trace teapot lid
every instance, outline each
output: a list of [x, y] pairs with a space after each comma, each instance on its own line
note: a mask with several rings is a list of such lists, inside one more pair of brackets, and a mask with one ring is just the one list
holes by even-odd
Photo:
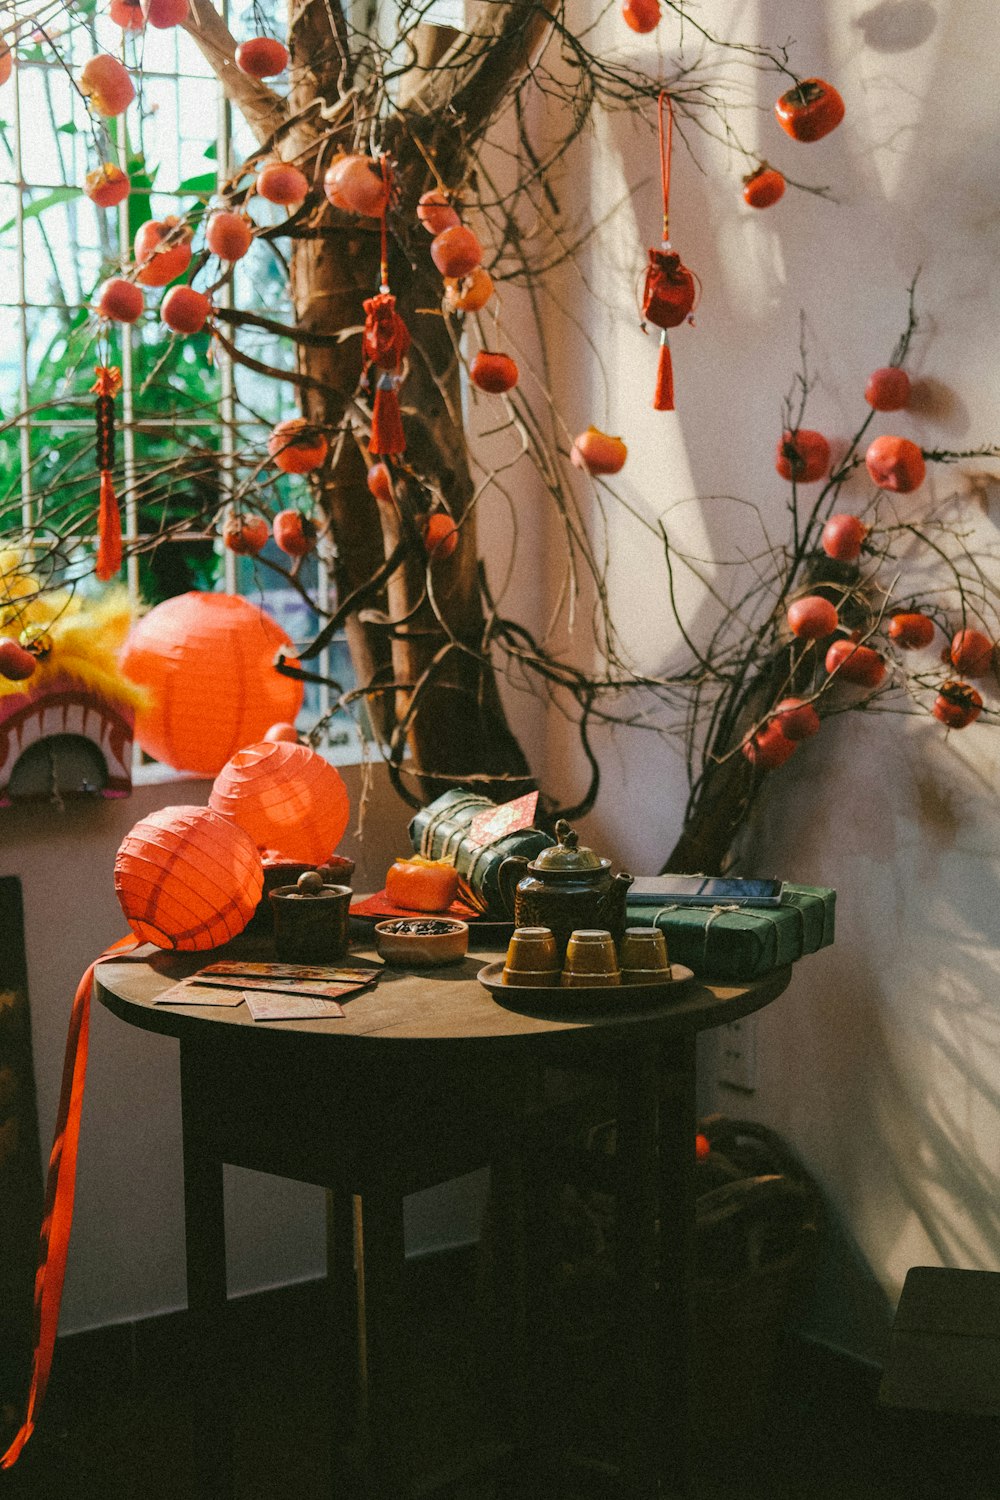
[[600, 871], [608, 867], [610, 861], [602, 858], [589, 847], [578, 847], [578, 835], [565, 820], [559, 819], [555, 828], [557, 843], [540, 851], [529, 868], [541, 872], [577, 872]]

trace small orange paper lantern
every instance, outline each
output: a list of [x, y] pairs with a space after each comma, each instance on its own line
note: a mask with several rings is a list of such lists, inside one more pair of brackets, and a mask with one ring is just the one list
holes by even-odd
[[315, 865], [324, 862], [335, 849], [347, 827], [350, 809], [347, 789], [338, 771], [307, 745], [264, 741], [239, 750], [218, 773], [208, 802], [215, 811], [239, 824], [258, 847], [277, 850], [288, 859]]
[[140, 939], [171, 950], [200, 951], [219, 946], [240, 934], [255, 911], [263, 890], [263, 871], [260, 855], [246, 831], [207, 808], [189, 806], [166, 807], [139, 821], [124, 839], [116, 857], [114, 875], [116, 894], [132, 930]]
[[275, 721], [294, 721], [302, 705], [303, 684], [278, 673], [272, 664], [277, 650], [293, 646], [285, 631], [261, 609], [238, 595], [190, 592], [157, 605], [131, 630], [119, 662], [126, 677], [148, 689], [149, 703], [137, 713], [135, 736], [144, 752], [173, 768], [214, 776], [236, 750], [259, 739]]

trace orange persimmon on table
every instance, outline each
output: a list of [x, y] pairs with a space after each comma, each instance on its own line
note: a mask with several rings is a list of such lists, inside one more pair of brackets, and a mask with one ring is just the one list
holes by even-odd
[[444, 860], [431, 860], [419, 855], [397, 860], [386, 875], [385, 895], [392, 904], [407, 910], [438, 912], [445, 911], [455, 899], [459, 884], [459, 872], [451, 862]]

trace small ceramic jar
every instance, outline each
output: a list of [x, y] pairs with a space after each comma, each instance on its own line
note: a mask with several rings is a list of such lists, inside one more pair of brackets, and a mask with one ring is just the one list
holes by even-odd
[[350, 887], [321, 883], [318, 891], [305, 891], [299, 885], [278, 887], [268, 893], [273, 914], [276, 957], [282, 962], [311, 964], [324, 963], [344, 959], [348, 950], [349, 907], [353, 894]]

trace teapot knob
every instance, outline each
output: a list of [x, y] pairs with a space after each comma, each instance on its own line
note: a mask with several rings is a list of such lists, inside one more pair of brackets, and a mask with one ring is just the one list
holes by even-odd
[[578, 845], [579, 835], [565, 819], [558, 819], [555, 826], [555, 835], [559, 844], [571, 849], [576, 849]]

